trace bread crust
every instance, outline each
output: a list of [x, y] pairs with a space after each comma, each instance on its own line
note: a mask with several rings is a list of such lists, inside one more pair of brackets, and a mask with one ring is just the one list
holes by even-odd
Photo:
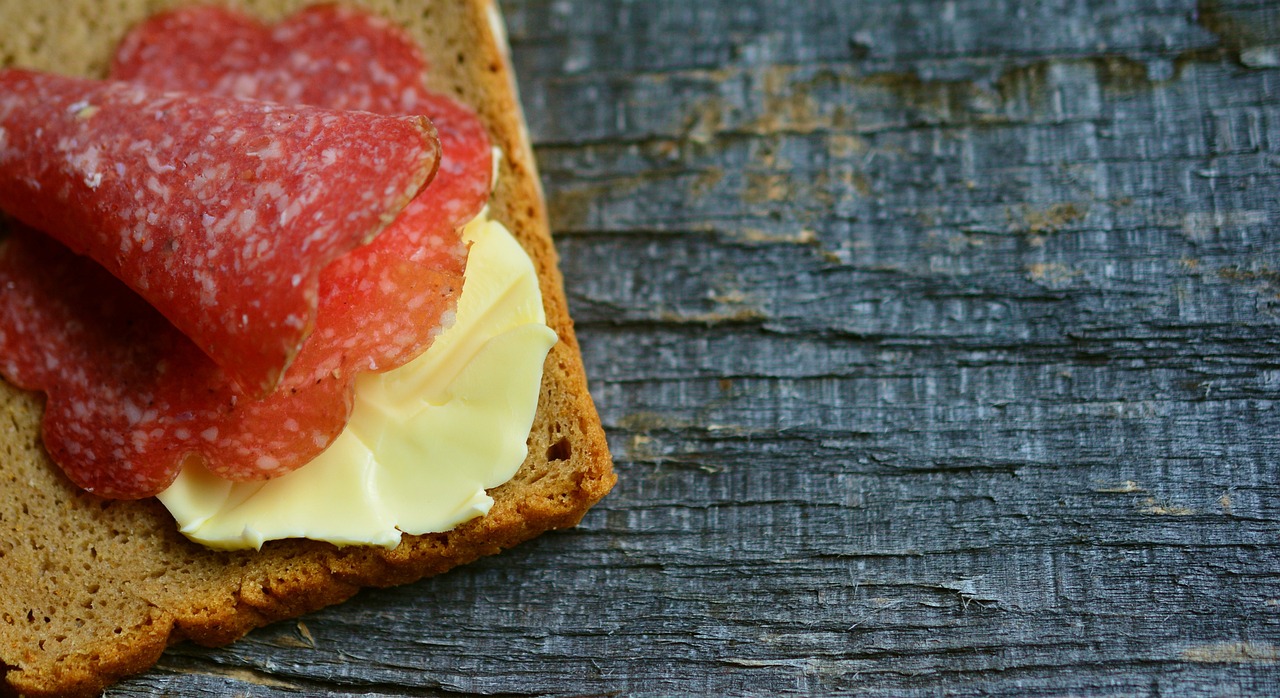
[[[548, 355], [526, 461], [511, 482], [489, 491], [495, 501], [491, 513], [446, 533], [405, 537], [398, 548], [346, 547], [301, 540], [270, 542], [260, 552], [218, 552], [182, 538], [169, 514], [154, 500], [105, 501], [79, 491], [48, 460], [37, 438], [43, 398], [0, 382], [0, 654], [0, 669], [9, 691], [31, 696], [97, 695], [108, 684], [152, 666], [170, 643], [186, 640], [210, 646], [229, 643], [254, 628], [344, 601], [363, 587], [404, 584], [498, 552], [549, 530], [573, 526], [616, 482], [605, 437], [589, 393], [546, 218], [545, 207], [493, 0], [372, 0], [358, 4], [405, 27], [425, 51], [432, 68], [428, 78], [432, 88], [453, 94], [476, 109], [494, 141], [505, 153], [490, 215], [506, 225], [529, 253], [537, 269], [549, 325], [561, 338]], [[10, 0], [0, 5], [0, 66], [18, 65], [68, 74], [102, 76], [114, 45], [131, 26], [159, 9], [182, 3], [127, 0], [112, 3], [109, 16], [97, 0]], [[293, 0], [245, 0], [231, 4], [272, 22], [310, 3]]]

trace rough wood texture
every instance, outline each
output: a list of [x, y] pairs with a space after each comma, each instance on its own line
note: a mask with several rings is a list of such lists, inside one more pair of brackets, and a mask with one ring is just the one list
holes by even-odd
[[354, 695], [857, 692], [875, 695], [994, 694], [1194, 695], [1280, 693], [1280, 100], [1280, 7], [1255, 0], [792, 2], [788, 0], [510, 0], [503, 4], [592, 385], [615, 451], [621, 483], [580, 527], [408, 588], [364, 593], [344, 606], [263, 630], [224, 650], [173, 647], [156, 670], [112, 690], [109, 695], [348, 694]]

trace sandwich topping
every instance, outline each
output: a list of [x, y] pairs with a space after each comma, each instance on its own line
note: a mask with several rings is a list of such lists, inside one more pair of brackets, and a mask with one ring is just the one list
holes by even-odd
[[[315, 279], [325, 258], [366, 238], [417, 191], [436, 164], [436, 142], [422, 120], [252, 102], [208, 95], [170, 94], [121, 82], [98, 83], [12, 70], [0, 74], [0, 126], [5, 134], [0, 173], [0, 200], [8, 213], [83, 250], [138, 289], [151, 303], [134, 300], [124, 281], [95, 269], [68, 249], [17, 231], [0, 248], [0, 316], [5, 319], [0, 345], [5, 375], [14, 384], [48, 394], [42, 432], [45, 448], [77, 486], [106, 497], [135, 498], [154, 494], [170, 483], [186, 456], [201, 457], [225, 477], [243, 480], [283, 474], [309, 461], [339, 434], [349, 412], [354, 378], [345, 339], [329, 335], [326, 326], [369, 322], [330, 312], [333, 291], [323, 292], [317, 313]], [[279, 346], [277, 328], [293, 334], [311, 324], [297, 315], [316, 313], [316, 327], [277, 390], [260, 399], [178, 328], [204, 322], [164, 322], [153, 316], [212, 318], [215, 331], [224, 306], [235, 309], [229, 322], [244, 324], [238, 342]], [[430, 229], [436, 244], [414, 248], [437, 265], [413, 284], [393, 289], [406, 294], [388, 315], [419, 302], [428, 334], [451, 309], [461, 282], [463, 248], [452, 228]], [[344, 221], [340, 242], [310, 238], [318, 221], [334, 232], [333, 221]], [[417, 174], [383, 172], [388, 161]], [[350, 173], [335, 159], [340, 154], [353, 160]], [[245, 365], [257, 365], [259, 354], [247, 353]], [[331, 138], [325, 121], [343, 126]], [[224, 361], [236, 362], [240, 355], [223, 350]], [[218, 136], [209, 143], [201, 128]], [[347, 194], [342, 185], [365, 190]], [[334, 179], [340, 191], [322, 185]], [[377, 145], [384, 132], [390, 144]]]
[[[414, 43], [389, 24], [360, 12], [326, 6], [306, 10], [271, 28], [220, 8], [197, 8], [158, 16], [136, 28], [121, 44], [106, 91], [164, 94], [163, 90], [198, 89], [205, 94], [168, 95], [174, 101], [233, 98], [266, 112], [304, 110], [368, 111], [360, 117], [410, 125], [426, 114], [438, 129], [441, 153], [437, 177], [373, 241], [340, 257], [320, 270], [314, 324], [285, 314], [277, 322], [300, 329], [306, 339], [270, 394], [261, 394], [274, 377], [232, 357], [227, 367], [209, 359], [214, 353], [172, 327], [165, 317], [101, 268], [19, 224], [0, 247], [0, 337], [1, 369], [13, 383], [48, 393], [43, 434], [47, 450], [77, 484], [102, 496], [129, 498], [152, 495], [168, 487], [179, 471], [234, 481], [258, 481], [290, 473], [333, 445], [352, 411], [354, 383], [375, 385], [388, 374], [362, 375], [392, 369], [417, 357], [453, 318], [451, 304], [459, 289], [466, 254], [457, 230], [481, 211], [488, 197], [491, 174], [490, 146], [482, 125], [466, 107], [424, 88], [425, 63]], [[355, 199], [408, 198], [416, 187], [305, 180], [286, 195], [300, 201], [324, 200], [338, 190]], [[468, 486], [464, 519], [483, 509], [483, 489], [500, 483], [487, 476]], [[498, 362], [490, 350], [488, 364], [541, 363], [546, 347], [514, 351]], [[101, 188], [116, 165], [106, 161], [70, 187]], [[166, 250], [172, 243], [161, 234], [131, 238], [132, 247]], [[384, 432], [352, 429], [362, 444], [396, 442]], [[244, 169], [215, 166], [203, 177], [255, 177]], [[150, 170], [181, 169], [181, 159], [144, 160]], [[338, 166], [377, 158], [371, 150], [338, 157]], [[421, 164], [394, 167], [399, 177], [420, 178]], [[14, 136], [0, 127], [0, 159], [12, 146]], [[389, 142], [373, 136], [352, 145], [354, 152]], [[31, 189], [38, 208], [53, 193], [39, 184]], [[223, 224], [254, 229], [267, 215]], [[287, 221], [305, 217], [286, 204], [276, 214]], [[244, 134], [257, 155], [275, 147]], [[73, 111], [75, 117], [96, 118], [95, 103]], [[362, 241], [372, 232], [364, 223], [349, 226]], [[413, 532], [443, 528], [391, 522]], [[453, 386], [471, 369], [444, 373]], [[325, 165], [337, 154], [322, 149], [314, 159]], [[331, 232], [302, 245], [331, 245]], [[245, 247], [239, 257], [258, 261], [257, 248]], [[543, 325], [537, 345], [555, 341]], [[393, 447], [417, 459], [429, 451]], [[144, 219], [168, 216], [164, 209], [143, 212]], [[356, 407], [356, 418], [366, 426], [368, 409]], [[183, 214], [208, 227], [203, 212]], [[375, 214], [385, 224], [396, 205]], [[133, 191], [155, 190], [146, 177]], [[522, 454], [529, 421], [516, 441]], [[283, 285], [307, 285], [291, 273]], [[44, 229], [47, 220], [36, 216], [27, 222]], [[137, 262], [149, 273], [156, 261]], [[449, 479], [448, 468], [430, 477]]]
[[304, 9], [272, 26], [226, 9], [212, 6], [184, 8], [154, 16], [133, 29], [119, 44], [110, 77], [170, 90], [194, 90], [239, 98], [372, 112], [385, 115], [426, 114], [436, 126], [444, 153], [438, 176], [424, 194], [410, 204], [410, 211], [421, 208], [439, 212], [429, 216], [459, 227], [474, 218], [489, 198], [492, 162], [488, 135], [472, 111], [452, 98], [428, 90], [423, 79], [428, 67], [419, 47], [401, 30], [387, 21], [364, 12], [335, 5], [322, 5]]
[[169, 93], [132, 82], [86, 80], [14, 69], [0, 72], [0, 132], [7, 134], [0, 155], [0, 209], [97, 261], [148, 301], [203, 350], [251, 396], [271, 392], [313, 325], [320, 269], [375, 236], [422, 189], [437, 169], [440, 148], [434, 130], [423, 116], [398, 117], [230, 99], [212, 94]]
[[[313, 365], [293, 368], [285, 378], [302, 384], [335, 371], [379, 371], [400, 365], [424, 351], [439, 324], [420, 294], [441, 265], [441, 253], [462, 255], [460, 245], [443, 243], [480, 212], [490, 196], [492, 161], [489, 137], [474, 112], [451, 98], [428, 90], [425, 85], [426, 61], [413, 41], [384, 19], [332, 4], [303, 10], [271, 27], [224, 8], [194, 7], [156, 15], [133, 29], [120, 43], [110, 77], [168, 90], [197, 89], [227, 97], [371, 112], [386, 115], [425, 114], [437, 128], [442, 152], [439, 171], [429, 187], [410, 203], [398, 219], [372, 242], [337, 260], [322, 272], [317, 334], [336, 344], [341, 354], [327, 356]], [[406, 289], [419, 289], [407, 297]]]
[[267, 540], [302, 537], [340, 544], [398, 545], [402, 533], [417, 534], [449, 530], [466, 520], [486, 514], [494, 502], [485, 490], [510, 480], [527, 455], [526, 438], [538, 407], [543, 360], [558, 336], [546, 326], [536, 271], [520, 245], [502, 225], [482, 214], [465, 228], [463, 237], [471, 246], [456, 322], [420, 356], [395, 370], [359, 376], [352, 419], [333, 445], [302, 469], [265, 482], [232, 482], [218, 477], [196, 462], [187, 465], [172, 486], [158, 496], [187, 536], [207, 546], [226, 549], [259, 548]]

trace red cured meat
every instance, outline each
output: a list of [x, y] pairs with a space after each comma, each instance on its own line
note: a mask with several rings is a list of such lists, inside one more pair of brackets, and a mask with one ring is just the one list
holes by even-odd
[[448, 194], [431, 197], [457, 222], [465, 222], [476, 214], [488, 198], [491, 181], [491, 158], [488, 136], [473, 112], [453, 99], [427, 90], [423, 78], [428, 66], [418, 47], [401, 29], [380, 18], [352, 9], [326, 4], [303, 10], [271, 27], [229, 10], [210, 6], [185, 8], [157, 15], [134, 28], [122, 41], [113, 61], [111, 78], [136, 81], [164, 89], [196, 89], [223, 95], [293, 104], [309, 104], [336, 109], [356, 109], [385, 114], [426, 114], [438, 129], [444, 153], [440, 174], [428, 190], [447, 190]]
[[492, 174], [492, 156], [487, 133], [471, 109], [424, 87], [425, 60], [414, 42], [390, 22], [356, 10], [328, 5], [308, 8], [271, 27], [221, 7], [193, 7], [160, 14], [135, 27], [122, 42], [113, 62], [112, 77], [170, 90], [187, 86], [228, 96], [393, 114], [426, 114], [438, 128], [443, 154], [437, 178], [376, 241], [339, 260], [323, 272], [317, 330], [285, 381], [305, 380], [304, 357], [321, 373], [331, 370], [384, 370], [402, 364], [426, 348], [433, 325], [400, 310], [418, 302], [401, 282], [387, 283], [388, 278], [411, 280], [436, 265], [424, 257], [432, 244], [475, 216], [488, 200]]
[[120, 43], [113, 60], [111, 76], [171, 88], [272, 100], [292, 104], [315, 104], [333, 108], [388, 113], [415, 113], [422, 91], [425, 60], [414, 42], [392, 23], [357, 10], [322, 4], [299, 12], [275, 25], [266, 25], [231, 10], [212, 6], [195, 6], [158, 14], [133, 28]]
[[[227, 479], [248, 480], [279, 476], [305, 464], [331, 443], [344, 426], [351, 408], [353, 373], [320, 375], [308, 384], [278, 390], [264, 399], [247, 399], [229, 377], [155, 309], [89, 258], [76, 255], [49, 237], [15, 225], [0, 247], [0, 371], [17, 386], [47, 393], [42, 435], [46, 449], [73, 482], [92, 493], [108, 498], [137, 498], [156, 494], [171, 483], [187, 455], [201, 456], [211, 469]], [[462, 265], [451, 249], [438, 243], [437, 268], [414, 281], [439, 289], [433, 301], [414, 310], [434, 326], [454, 302], [452, 290], [460, 289]]]
[[[3, 372], [20, 387], [47, 391], [42, 437], [47, 450], [73, 482], [92, 493], [111, 498], [134, 498], [156, 494], [171, 483], [185, 454], [200, 454], [210, 463], [234, 464], [240, 477], [279, 475], [304, 463], [334, 438], [333, 423], [342, 424], [350, 410], [344, 389], [313, 390], [307, 410], [300, 412], [283, 390], [263, 400], [246, 399], [222, 370], [149, 304], [90, 259], [74, 254], [47, 236], [16, 225], [0, 248], [0, 287], [4, 288], [4, 302], [0, 304], [0, 327], [4, 328]], [[245, 424], [272, 424], [272, 433], [266, 437], [260, 429], [243, 429]], [[15, 337], [38, 337], [40, 341], [10, 341]]]
[[93, 258], [149, 301], [253, 395], [272, 390], [313, 326], [320, 269], [378, 233], [434, 174], [440, 153], [433, 128], [423, 117], [394, 117], [245, 101], [204, 94], [168, 93], [131, 83], [90, 81], [18, 70], [0, 71], [0, 209]]
[[[388, 368], [419, 352], [461, 284], [463, 256], [454, 226], [473, 217], [487, 200], [492, 166], [488, 138], [474, 114], [453, 100], [427, 92], [422, 83], [423, 63], [416, 49], [399, 32], [359, 13], [324, 8], [305, 11], [284, 23], [311, 28], [293, 35], [298, 42], [313, 32], [338, 42], [340, 36], [390, 36], [370, 43], [380, 72], [402, 76], [390, 81], [364, 75], [307, 73], [309, 99], [324, 105], [354, 104], [355, 92], [370, 110], [430, 114], [440, 129], [444, 153], [437, 178], [382, 235], [324, 270], [316, 329], [287, 374], [284, 387], [265, 402], [246, 400], [180, 336], [134, 298], [136, 309], [110, 312], [111, 304], [128, 306], [129, 295], [105, 273], [96, 282], [84, 262], [60, 247], [16, 235], [0, 249], [0, 285], [39, 289], [35, 292], [0, 294], [0, 319], [9, 334], [0, 333], [0, 367], [17, 384], [49, 392], [44, 430], [46, 445], [74, 481], [104, 496], [130, 498], [151, 495], [168, 485], [187, 453], [201, 457], [224, 478], [242, 480], [276, 476], [307, 462], [336, 436], [348, 415], [354, 368]], [[212, 9], [197, 22], [151, 34], [179, 48], [144, 65], [135, 63], [132, 77], [162, 86], [168, 84], [146, 68], [206, 66], [222, 77], [248, 65], [232, 48], [236, 41], [261, 41], [265, 31], [261, 25], [224, 11]], [[196, 10], [161, 16], [140, 26], [122, 47], [121, 56], [134, 38]], [[396, 339], [377, 350], [344, 347], [355, 336], [363, 346], [376, 334]], [[407, 294], [400, 285], [381, 282], [392, 277], [414, 281]], [[114, 334], [118, 326], [139, 327], [122, 338]], [[29, 337], [24, 343], [11, 328], [22, 326]], [[336, 57], [348, 49], [313, 49]], [[64, 269], [60, 277], [30, 270]], [[350, 331], [382, 326], [382, 333]], [[171, 77], [179, 87], [192, 77]], [[208, 37], [203, 49], [189, 44]], [[380, 86], [368, 91], [358, 82]], [[331, 334], [344, 340], [323, 342]], [[232, 90], [223, 94], [253, 96]]]

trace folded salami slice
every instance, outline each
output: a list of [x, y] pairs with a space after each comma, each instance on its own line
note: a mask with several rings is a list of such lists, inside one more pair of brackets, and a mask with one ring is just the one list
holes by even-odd
[[110, 77], [165, 89], [192, 89], [235, 97], [367, 111], [383, 114], [426, 114], [439, 130], [443, 153], [440, 174], [429, 188], [431, 207], [441, 207], [456, 223], [471, 219], [488, 199], [491, 180], [489, 139], [472, 111], [449, 97], [427, 90], [423, 78], [428, 66], [414, 41], [386, 20], [360, 11], [335, 5], [322, 5], [304, 9], [272, 27], [222, 7], [196, 6], [158, 14], [133, 29], [122, 41], [114, 58]]
[[[276, 459], [319, 452], [316, 443], [328, 443], [334, 422], [341, 427], [349, 410], [342, 391], [317, 390], [304, 413], [273, 411], [274, 402], [245, 399], [226, 375], [206, 355], [149, 304], [89, 258], [76, 255], [46, 235], [15, 225], [0, 247], [0, 286], [5, 289], [0, 308], [1, 370], [17, 386], [47, 392], [42, 434], [46, 449], [72, 481], [88, 491], [109, 498], [135, 498], [155, 494], [169, 485], [188, 453], [236, 464], [247, 473], [276, 474], [294, 464]], [[240, 423], [265, 416], [270, 430], [236, 431]]]
[[273, 390], [314, 325], [319, 272], [340, 256], [371, 239], [423, 188], [438, 166], [439, 148], [432, 125], [422, 117], [391, 117], [161, 91], [132, 83], [89, 81], [17, 70], [0, 71], [0, 209], [93, 258], [154, 305], [252, 396]]
[[424, 350], [435, 327], [403, 309], [419, 303], [405, 284], [428, 296], [433, 289], [412, 281], [440, 264], [433, 258], [441, 252], [428, 245], [474, 217], [488, 200], [492, 175], [492, 156], [487, 133], [473, 112], [453, 99], [425, 89], [426, 63], [415, 42], [386, 20], [332, 4], [305, 9], [270, 27], [230, 10], [209, 6], [184, 8], [156, 15], [136, 27], [123, 39], [113, 61], [111, 77], [169, 90], [188, 86], [226, 96], [393, 114], [426, 114], [437, 127], [442, 149], [441, 169], [429, 187], [407, 207], [401, 217], [372, 243], [337, 261], [323, 272], [316, 332], [285, 381], [296, 382], [333, 370], [381, 370], [398, 366]]
[[[385, 113], [428, 114], [439, 125], [443, 153], [438, 176], [385, 232], [323, 270], [316, 326], [278, 390], [265, 400], [249, 399], [189, 342], [111, 277], [59, 246], [23, 231], [14, 232], [0, 252], [0, 338], [0, 368], [14, 384], [48, 392], [43, 440], [71, 480], [105, 497], [133, 498], [151, 495], [167, 486], [186, 457], [197, 457], [227, 479], [248, 480], [276, 476], [306, 463], [330, 443], [346, 423], [355, 371], [393, 367], [422, 351], [460, 288], [465, 254], [454, 227], [476, 215], [487, 199], [492, 175], [490, 145], [482, 125], [466, 107], [424, 89], [421, 55], [394, 29], [361, 13], [319, 7], [299, 14], [272, 30], [223, 10], [198, 9], [160, 16], [139, 26], [122, 47], [140, 45], [134, 37], [151, 35], [152, 58], [142, 62], [117, 61], [117, 77], [128, 77], [161, 87], [193, 85], [219, 90], [225, 95], [280, 100], [287, 96], [257, 91], [267, 81], [255, 75], [273, 63], [306, 64], [326, 50], [306, 36], [341, 42], [344, 36], [373, 63], [350, 57], [346, 66], [277, 81], [278, 85], [301, 84], [319, 106], [362, 106]], [[289, 26], [307, 28], [283, 35], [304, 46], [277, 47], [264, 59], [262, 41]], [[373, 75], [350, 68], [376, 64]]]

